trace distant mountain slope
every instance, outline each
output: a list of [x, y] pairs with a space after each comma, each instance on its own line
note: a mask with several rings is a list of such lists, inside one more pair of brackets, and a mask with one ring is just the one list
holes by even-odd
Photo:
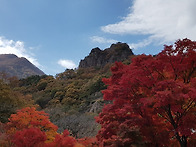
[[111, 47], [104, 50], [99, 49], [98, 47], [91, 50], [90, 54], [84, 59], [80, 61], [79, 68], [97, 67], [103, 67], [107, 64], [110, 63], [114, 63], [116, 61], [123, 61], [129, 58], [133, 53], [132, 51], [126, 43], [123, 43], [119, 42], [115, 44], [113, 44], [110, 46]]
[[0, 72], [4, 72], [8, 74], [10, 76], [15, 76], [19, 78], [19, 79], [29, 77], [27, 76], [38, 75], [44, 75], [44, 72], [42, 71], [26, 59], [27, 58], [22, 57], [20, 58], [13, 54], [1, 54], [0, 57]]

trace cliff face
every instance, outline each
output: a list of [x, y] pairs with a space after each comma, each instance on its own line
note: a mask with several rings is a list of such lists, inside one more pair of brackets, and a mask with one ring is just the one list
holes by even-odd
[[108, 48], [104, 50], [98, 49], [100, 48], [95, 48], [91, 50], [90, 54], [82, 60], [80, 61], [79, 68], [96, 67], [102, 67], [106, 65], [108, 63], [114, 63], [116, 61], [122, 61], [129, 58], [133, 53], [132, 51], [126, 43], [120, 43], [120, 42], [116, 44], [113, 44]]
[[44, 72], [43, 72], [38, 68], [30, 62], [25, 58], [21, 57], [22, 58], [18, 58], [16, 55], [10, 54], [1, 54], [0, 57], [0, 72], [4, 72], [8, 74], [8, 76], [15, 76], [19, 78], [19, 79], [29, 77], [27, 76], [38, 75], [44, 75]]

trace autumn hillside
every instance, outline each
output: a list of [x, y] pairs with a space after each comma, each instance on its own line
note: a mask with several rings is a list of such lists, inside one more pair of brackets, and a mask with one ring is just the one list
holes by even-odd
[[[82, 60], [78, 69], [67, 69], [62, 73], [57, 74], [55, 77], [47, 75], [35, 75], [19, 80], [13, 77], [2, 76], [0, 83], [0, 146], [21, 147], [37, 147], [41, 146], [46, 147], [130, 147], [163, 147], [167, 146], [172, 147], [192, 147], [196, 146], [196, 64], [196, 42], [186, 38], [181, 40], [177, 40], [173, 45], [165, 45], [163, 50], [158, 55], [134, 55], [127, 45], [122, 43], [113, 44], [110, 48], [103, 50], [96, 48], [91, 51], [89, 55]], [[114, 60], [121, 61], [113, 63]]]
[[[74, 70], [72, 69], [67, 69], [62, 73], [57, 74], [55, 77], [47, 75], [35, 75], [24, 78], [17, 81], [17, 79], [11, 78], [11, 82], [10, 85], [5, 85], [10, 88], [10, 92], [17, 93], [23, 96], [24, 100], [21, 99], [21, 96], [16, 98], [11, 96], [9, 101], [4, 106], [5, 108], [1, 107], [4, 114], [0, 121], [6, 122], [9, 115], [10, 114], [14, 113], [16, 109], [30, 105], [37, 105], [39, 110], [43, 110], [50, 114], [50, 120], [59, 127], [59, 132], [63, 132], [64, 129], [68, 129], [75, 137], [95, 136], [99, 129], [99, 125], [95, 122], [94, 117], [100, 113], [103, 105], [105, 103], [101, 91], [106, 88], [106, 85], [102, 82], [102, 78], [108, 77], [111, 75], [110, 70], [111, 65], [114, 64], [115, 60], [122, 61], [126, 62], [127, 65], [130, 61], [130, 57], [134, 55], [131, 50], [126, 43], [119, 43], [111, 45], [111, 47], [104, 50], [97, 51], [102, 53], [98, 55], [94, 48], [89, 55], [83, 60], [81, 60], [79, 68]], [[12, 102], [12, 99], [19, 101], [17, 105], [13, 107], [9, 105], [9, 102]], [[22, 101], [27, 100], [24, 104]]]

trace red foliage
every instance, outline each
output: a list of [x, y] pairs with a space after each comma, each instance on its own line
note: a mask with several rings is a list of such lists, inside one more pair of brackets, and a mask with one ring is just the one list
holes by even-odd
[[18, 131], [14, 134], [12, 142], [13, 142], [16, 147], [42, 147], [47, 138], [45, 133], [40, 130], [41, 129], [35, 128], [28, 128], [30, 129], [25, 129], [21, 131]]
[[195, 75], [196, 65], [196, 42], [186, 39], [176, 41], [174, 46], [165, 46], [165, 49], [155, 57], [143, 55], [141, 55], [133, 59], [131, 65], [125, 65], [121, 63], [115, 63], [115, 66], [111, 68], [112, 76], [108, 79], [103, 79], [104, 83], [109, 86], [103, 92], [105, 100], [111, 100], [114, 102], [105, 106], [96, 121], [101, 124], [102, 127], [97, 136], [100, 145], [105, 146], [125, 146], [138, 145], [161, 146], [167, 146], [173, 143], [176, 145], [176, 140], [182, 146], [187, 146], [187, 144], [195, 139], [196, 119], [195, 107], [196, 103], [196, 79]]
[[85, 146], [86, 147], [98, 147], [97, 138], [93, 137], [94, 138], [85, 138], [77, 139], [78, 143], [79, 143]]
[[65, 147], [63, 146], [69, 147], [73, 147], [76, 142], [76, 140], [72, 137], [68, 136], [69, 134], [70, 133], [66, 130], [65, 130], [62, 135], [58, 134], [56, 135], [55, 140], [51, 143], [50, 143], [46, 146], [51, 147], [55, 147], [53, 146], [58, 147]]
[[83, 145], [78, 143], [76, 139], [70, 136], [69, 137], [69, 132], [66, 130], [65, 129], [62, 135], [58, 134], [56, 136], [54, 141], [45, 145], [45, 147], [84, 147]]

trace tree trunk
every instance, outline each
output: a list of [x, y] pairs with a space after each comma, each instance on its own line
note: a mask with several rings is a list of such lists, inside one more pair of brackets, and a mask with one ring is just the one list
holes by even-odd
[[187, 147], [187, 137], [183, 135], [180, 140], [179, 143], [180, 141], [180, 146], [183, 147]]
[[[183, 135], [181, 138], [178, 132], [176, 132], [175, 136], [176, 134], [176, 138], [180, 144], [181, 147], [187, 147], [187, 137]], [[168, 112], [167, 112], [171, 123], [175, 130], [176, 128], [177, 130], [177, 125], [173, 118], [173, 117], [171, 113], [171, 108], [169, 104], [168, 107]]]

